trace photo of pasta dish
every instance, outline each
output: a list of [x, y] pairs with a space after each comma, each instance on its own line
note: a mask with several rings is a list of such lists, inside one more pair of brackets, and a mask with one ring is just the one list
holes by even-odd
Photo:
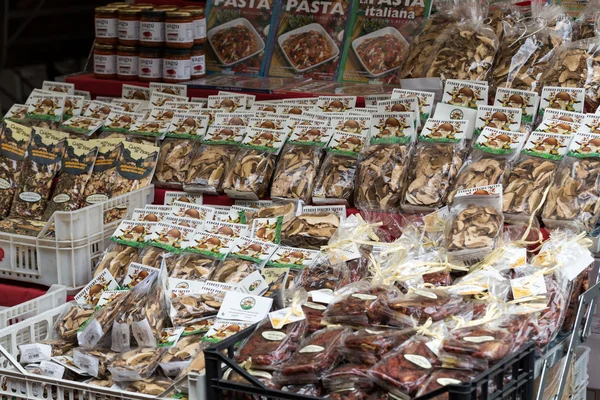
[[379, 74], [392, 69], [399, 67], [403, 60], [402, 56], [406, 49], [402, 41], [397, 36], [390, 34], [373, 37], [364, 40], [356, 47], [356, 53], [361, 59], [364, 65], [371, 74]]
[[328, 59], [335, 53], [329, 41], [322, 33], [316, 30], [310, 30], [308, 31], [291, 35], [283, 42], [282, 47], [294, 67], [299, 70], [303, 70], [320, 63]]
[[243, 25], [238, 25], [223, 29], [215, 33], [210, 39], [213, 47], [224, 64], [230, 64], [249, 56], [258, 51], [258, 45], [255, 34], [247, 27]]

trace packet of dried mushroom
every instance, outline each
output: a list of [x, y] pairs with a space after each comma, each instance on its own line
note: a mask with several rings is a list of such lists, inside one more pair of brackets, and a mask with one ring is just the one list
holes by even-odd
[[469, 189], [480, 186], [485, 186], [498, 184], [502, 184], [504, 180], [504, 173], [508, 171], [513, 161], [518, 157], [520, 149], [525, 141], [527, 134], [519, 132], [510, 132], [486, 127], [482, 131], [473, 147], [474, 148], [469, 157], [460, 170], [451, 191], [448, 196], [448, 204], [452, 203], [455, 195], [458, 190]]
[[271, 198], [294, 199], [302, 200], [306, 203], [310, 202], [317, 173], [322, 157], [323, 149], [328, 143], [334, 132], [333, 128], [325, 128], [313, 125], [307, 126], [302, 125], [295, 127], [288, 141], [282, 150], [273, 179], [271, 190]]
[[242, 141], [245, 133], [245, 127], [238, 125], [225, 125], [213, 124], [208, 129], [202, 139], [202, 143], [200, 147], [189, 164], [189, 169], [184, 181], [184, 190], [191, 192], [199, 192], [213, 194], [221, 194], [223, 191], [222, 186], [225, 178], [231, 170], [232, 162], [238, 151], [240, 142]]
[[419, 137], [419, 142], [412, 160], [408, 176], [407, 190], [402, 208], [408, 211], [431, 211], [444, 206], [447, 194], [463, 163], [467, 153], [465, 133], [469, 122], [465, 120], [442, 120], [428, 119]]
[[504, 187], [503, 194], [503, 211], [508, 220], [529, 220], [531, 215], [540, 211], [545, 193], [552, 182], [560, 162], [566, 153], [572, 137], [567, 135], [537, 132], [533, 132], [521, 151], [521, 155], [512, 168]]
[[571, 142], [567, 155], [560, 166], [548, 194], [542, 215], [545, 225], [551, 228], [565, 227], [572, 227], [579, 230], [591, 232], [595, 227], [600, 217], [600, 134], [590, 133], [577, 133]]
[[19, 187], [16, 191], [10, 214], [11, 216], [29, 219], [40, 220], [44, 214], [54, 178], [59, 172], [65, 151], [68, 134], [41, 128], [37, 128], [32, 131], [28, 152], [28, 157], [25, 161], [19, 181]]
[[114, 197], [131, 192], [149, 185], [153, 177], [159, 153], [160, 148], [152, 145], [128, 142], [124, 142], [122, 151], [119, 157], [116, 167], [117, 175], [114, 184], [115, 184], [112, 195]]
[[234, 198], [256, 200], [265, 196], [268, 192], [269, 183], [273, 174], [277, 157], [286, 141], [288, 133], [284, 130], [280, 131], [260, 128], [248, 128], [241, 144], [241, 148], [232, 162], [232, 166], [226, 178], [223, 186], [228, 196]]
[[86, 141], [74, 139], [68, 139], [65, 154], [61, 171], [44, 215], [44, 219], [49, 220], [52, 215], [55, 211], [72, 211], [78, 209], [83, 202], [85, 188], [91, 176], [98, 149], [97, 141]]
[[414, 115], [408, 111], [399, 113], [389, 113], [373, 114], [373, 124], [370, 131], [369, 146], [361, 153], [359, 162], [356, 182], [355, 199], [356, 206], [360, 209], [376, 211], [398, 211], [404, 192], [413, 143], [417, 137], [414, 127]]
[[113, 188], [117, 173], [116, 166], [119, 156], [122, 150], [123, 139], [98, 139], [96, 143], [98, 147], [98, 152], [91, 177], [85, 189], [84, 194], [85, 205], [96, 204], [107, 200], [112, 197]]
[[450, 262], [460, 265], [471, 265], [484, 259], [493, 249], [503, 227], [502, 200], [502, 184], [493, 184], [495, 185], [479, 186], [469, 189], [459, 190], [456, 194], [456, 198], [450, 210], [451, 215], [446, 228], [446, 246]]
[[171, 139], [167, 138], [160, 144], [160, 153], [158, 159], [155, 175], [155, 183], [157, 187], [177, 188], [181, 188], [189, 172], [190, 167], [200, 145], [199, 140], [187, 139]]
[[4, 218], [8, 215], [11, 208], [15, 193], [18, 188], [23, 165], [27, 156], [27, 151], [31, 138], [32, 128], [7, 120], [0, 125], [1, 132], [0, 135], [0, 217]]

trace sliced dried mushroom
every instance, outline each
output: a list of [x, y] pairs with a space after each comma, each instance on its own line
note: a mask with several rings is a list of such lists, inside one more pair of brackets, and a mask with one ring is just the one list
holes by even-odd
[[444, 203], [450, 187], [463, 163], [463, 153], [456, 150], [456, 145], [448, 143], [419, 146], [413, 158], [413, 162], [410, 169], [406, 197], [406, 203], [416, 206], [432, 207], [433, 208], [441, 207]]
[[281, 235], [281, 245], [312, 249], [320, 249], [320, 247], [327, 244], [339, 226], [340, 222], [339, 218], [336, 214], [328, 213], [319, 213], [315, 214], [306, 214], [298, 216], [283, 225]]
[[237, 154], [233, 162], [233, 166], [229, 172], [223, 186], [224, 189], [228, 189], [235, 190], [239, 192], [249, 192], [253, 193], [259, 198], [266, 196], [269, 183], [275, 167], [276, 156], [272, 153], [250, 149], [242, 149]]
[[147, 395], [157, 396], [166, 391], [173, 383], [170, 379], [160, 376], [153, 376], [153, 377], [145, 379], [132, 382], [127, 385], [125, 389], [127, 391], [146, 394]]
[[541, 158], [533, 157], [526, 158], [516, 164], [509, 175], [508, 181], [503, 191], [503, 212], [513, 214], [520, 214], [531, 215], [539, 206], [546, 188], [551, 184], [558, 164]]
[[562, 45], [546, 70], [546, 74], [542, 78], [544, 86], [586, 88], [586, 98], [585, 103], [586, 109], [594, 110], [598, 107], [600, 94], [600, 45], [596, 40], [587, 39], [573, 43], [567, 43]]
[[194, 158], [196, 149], [196, 141], [180, 139], [170, 139], [164, 141], [161, 146], [155, 174], [155, 178], [156, 182], [164, 184], [171, 184], [182, 185], [186, 179]]
[[67, 341], [72, 341], [76, 339], [78, 330], [92, 315], [94, 311], [92, 308], [85, 308], [79, 305], [73, 304], [69, 311], [57, 321], [56, 330], [61, 338]]
[[[81, 348], [77, 348], [73, 351], [92, 357], [98, 360], [98, 370], [96, 378], [106, 378], [109, 374], [107, 369], [112, 360], [119, 354], [106, 348], [91, 349]], [[79, 358], [75, 357], [73, 358], [76, 360]], [[81, 368], [82, 367], [76, 364], [77, 366]]]
[[291, 145], [284, 148], [278, 162], [277, 169], [274, 175], [271, 191], [271, 198], [279, 197], [284, 198], [301, 199], [306, 202], [310, 202], [316, 173], [320, 162], [321, 152], [321, 148], [316, 146], [295, 145]]
[[409, 160], [409, 146], [404, 144], [383, 144], [369, 147], [360, 161], [358, 167], [356, 197], [355, 201], [358, 208], [367, 210], [386, 211], [398, 210], [406, 181], [407, 171]]
[[111, 388], [116, 383], [111, 379], [113, 378], [108, 378], [106, 379], [92, 379], [85, 382], [86, 384], [105, 388]]
[[233, 161], [238, 151], [238, 146], [216, 145], [203, 145], [192, 159], [186, 179], [184, 188], [187, 190], [203, 190], [218, 193], [222, 193], [222, 186], [225, 179], [230, 170]]
[[228, 258], [221, 263], [217, 268], [211, 278], [214, 281], [235, 284], [242, 280], [250, 274], [259, 269], [257, 264], [251, 261], [235, 258]]
[[171, 304], [177, 313], [171, 318], [174, 326], [183, 326], [195, 322], [196, 320], [217, 314], [222, 302], [223, 297], [210, 293], [204, 293], [200, 294], [194, 293], [174, 297], [171, 300]]
[[256, 211], [245, 211], [246, 224], [252, 224], [252, 220], [256, 218], [272, 218], [282, 216], [283, 218], [283, 222], [286, 222], [295, 217], [297, 208], [295, 202], [289, 202], [285, 203], [275, 203], [271, 205], [257, 208]]
[[500, 158], [484, 157], [467, 165], [460, 171], [453, 188], [448, 197], [448, 202], [452, 202], [457, 191], [459, 190], [502, 183], [505, 170], [508, 168], [508, 160]]
[[542, 217], [549, 220], [560, 220], [575, 221], [589, 231], [594, 229], [600, 216], [600, 159], [578, 159], [560, 170], [548, 194]]
[[51, 357], [66, 355], [74, 348], [75, 344], [72, 340], [54, 339], [50, 339], [39, 342], [41, 344], [50, 345], [52, 348]]
[[137, 248], [121, 244], [112, 244], [107, 250], [97, 267], [94, 273], [94, 278], [101, 274], [103, 270], [107, 269], [115, 279], [120, 283], [125, 276], [129, 265], [138, 259], [138, 250]]
[[218, 260], [211, 259], [199, 254], [186, 253], [181, 255], [166, 258], [166, 266], [170, 277], [181, 279], [200, 281], [208, 279], [217, 266]]
[[144, 379], [149, 377], [155, 370], [164, 352], [163, 349], [148, 347], [143, 348], [139, 348], [120, 353], [118, 356], [114, 358], [110, 364], [110, 369], [129, 371], [136, 372]]
[[480, 249], [493, 246], [496, 238], [500, 232], [503, 221], [502, 216], [494, 207], [488, 206], [486, 207], [470, 204], [453, 219], [448, 240], [448, 251], [454, 251]]
[[312, 196], [318, 198], [345, 199], [350, 203], [353, 197], [355, 176], [357, 167], [357, 161], [355, 157], [335, 154], [328, 154], [325, 159], [320, 170], [315, 183], [315, 187]]
[[139, 263], [159, 269], [161, 268], [163, 256], [168, 253], [166, 250], [157, 247], [151, 246], [147, 246], [143, 248], [138, 257]]
[[192, 335], [179, 339], [175, 346], [169, 348], [162, 358], [161, 363], [189, 361], [196, 356], [199, 352], [203, 350], [205, 346], [202, 340], [202, 335]]
[[476, 28], [467, 24], [458, 24], [448, 29], [436, 41], [437, 50], [433, 56], [430, 67], [426, 73], [426, 77], [439, 77], [444, 81], [448, 79], [455, 79], [481, 81], [486, 80], [490, 72], [498, 46], [498, 39], [489, 27]]

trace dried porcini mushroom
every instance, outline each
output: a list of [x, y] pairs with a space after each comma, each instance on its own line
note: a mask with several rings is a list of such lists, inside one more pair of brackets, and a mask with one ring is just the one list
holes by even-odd
[[422, 146], [418, 147], [413, 159], [414, 160], [410, 169], [406, 197], [406, 203], [416, 206], [433, 207], [435, 208], [440, 206], [444, 203], [450, 187], [463, 163], [462, 153], [455, 152], [456, 144], [451, 144], [441, 143], [432, 145]]
[[448, 240], [448, 250], [453, 251], [479, 249], [493, 246], [502, 226], [503, 222], [502, 216], [494, 207], [488, 206], [486, 207], [470, 204], [453, 219]]
[[204, 348], [202, 340], [202, 335], [192, 335], [179, 339], [175, 346], [169, 348], [162, 358], [160, 363], [178, 362], [187, 361], [193, 358]]
[[252, 220], [256, 218], [272, 218], [282, 216], [283, 218], [283, 222], [286, 222], [293, 218], [296, 214], [296, 206], [294, 202], [289, 202], [285, 203], [276, 203], [264, 207], [260, 207], [255, 211], [245, 211], [246, 221], [247, 224], [252, 224]]
[[179, 185], [183, 184], [186, 179], [191, 168], [195, 153], [196, 148], [195, 141], [191, 140], [175, 139], [168, 139], [163, 142], [161, 146], [155, 174], [155, 179], [158, 183], [169, 184], [175, 184]]
[[576, 221], [589, 231], [593, 230], [600, 216], [600, 191], [599, 187], [600, 177], [600, 159], [595, 158], [591, 159], [578, 159], [571, 165], [560, 170], [548, 194], [542, 217], [549, 220], [567, 220]]
[[116, 358], [114, 358], [110, 364], [110, 369], [118, 369], [136, 372], [143, 378], [149, 377], [154, 371], [163, 354], [162, 350], [155, 348], [147, 347], [143, 347], [120, 353]]
[[488, 28], [475, 29], [474, 27], [464, 24], [459, 24], [448, 29], [437, 41], [438, 50], [434, 55], [430, 66], [425, 77], [439, 77], [444, 81], [448, 79], [455, 79], [479, 81], [486, 80], [491, 69], [498, 46], [498, 40], [493, 32]]
[[361, 209], [384, 211], [390, 211], [399, 209], [401, 198], [406, 180], [407, 169], [409, 162], [409, 147], [405, 144], [384, 144], [370, 146], [361, 158], [358, 168], [355, 205]]
[[220, 145], [202, 145], [192, 160], [185, 181], [185, 186], [186, 190], [191, 189], [203, 189], [210, 192], [218, 193], [222, 193], [222, 185], [225, 178], [238, 151], [238, 147], [234, 146]]
[[121, 244], [112, 244], [106, 251], [102, 259], [96, 268], [94, 275], [94, 278], [101, 274], [103, 270], [107, 269], [115, 279], [119, 282], [124, 278], [130, 263], [135, 262], [138, 258], [138, 250], [137, 248]]
[[129, 383], [125, 390], [133, 392], [146, 394], [148, 395], [157, 396], [164, 392], [171, 386], [173, 382], [169, 379], [161, 376], [153, 376], [153, 377], [141, 380], [136, 381]]
[[52, 346], [51, 357], [67, 355], [74, 347], [76, 343], [71, 340], [56, 339], [50, 339], [39, 342], [41, 344]]
[[586, 109], [594, 110], [598, 107], [600, 94], [600, 45], [597, 40], [589, 39], [585, 39], [574, 43], [564, 44], [560, 47], [556, 55], [546, 70], [546, 74], [542, 78], [544, 86], [586, 88], [586, 94], [585, 105]]
[[138, 262], [144, 265], [150, 266], [154, 268], [160, 269], [161, 267], [163, 256], [168, 253], [166, 250], [157, 247], [151, 246], [146, 246], [140, 253], [138, 258]]
[[296, 247], [314, 249], [319, 249], [321, 245], [326, 245], [339, 226], [340, 222], [339, 218], [336, 214], [328, 213], [318, 213], [316, 214], [305, 214], [298, 216], [287, 222], [283, 225], [281, 233], [281, 244]]
[[207, 280], [215, 269], [218, 261], [199, 254], [186, 253], [178, 256], [165, 258], [167, 270], [170, 277], [181, 279], [200, 281]]
[[271, 191], [271, 198], [275, 197], [299, 199], [309, 202], [311, 197], [315, 178], [320, 159], [321, 151], [320, 147], [300, 145], [292, 145], [285, 148], [280, 156], [275, 174], [273, 180]]
[[551, 184], [558, 164], [541, 158], [534, 157], [532, 158], [527, 158], [517, 163], [511, 171], [506, 185], [503, 191], [503, 212], [507, 213], [531, 215], [539, 206], [546, 188]]
[[258, 269], [258, 265], [254, 262], [237, 258], [228, 258], [221, 263], [217, 268], [211, 278], [214, 281], [235, 284], [242, 280], [250, 274]]
[[522, 35], [522, 30], [517, 30], [500, 44], [493, 70], [493, 77], [494, 87], [502, 87], [532, 91], [540, 91], [542, 76], [547, 68], [550, 61], [564, 40], [550, 30], [543, 30], [532, 35]]
[[177, 313], [171, 318], [174, 326], [183, 326], [194, 322], [198, 319], [210, 316], [217, 314], [222, 302], [223, 297], [210, 293], [204, 293], [200, 294], [194, 293], [183, 295], [171, 299], [171, 304]]
[[268, 187], [275, 165], [276, 155], [272, 153], [250, 149], [243, 149], [237, 153], [233, 162], [233, 166], [229, 172], [223, 186], [224, 189], [229, 189], [241, 192], [249, 192], [253, 193], [259, 198], [266, 196]]
[[504, 159], [484, 157], [468, 165], [460, 171], [453, 188], [448, 197], [448, 202], [452, 202], [457, 191], [459, 190], [502, 183], [504, 172], [508, 166], [508, 161]]
[[94, 311], [92, 308], [84, 308], [78, 305], [73, 305], [65, 315], [60, 318], [57, 322], [56, 328], [57, 332], [62, 339], [69, 341], [76, 340], [77, 332], [84, 322], [90, 318]]
[[316, 180], [313, 192], [313, 197], [323, 198], [344, 199], [350, 202], [353, 196], [354, 190], [354, 184], [357, 162], [356, 157], [333, 154], [328, 154], [323, 163]]
[[75, 351], [89, 356], [93, 357], [98, 360], [98, 369], [97, 373], [96, 378], [106, 378], [108, 374], [107, 368], [109, 364], [114, 357], [119, 354], [108, 349], [104, 348], [95, 349], [79, 348], [81, 347], [75, 349]]

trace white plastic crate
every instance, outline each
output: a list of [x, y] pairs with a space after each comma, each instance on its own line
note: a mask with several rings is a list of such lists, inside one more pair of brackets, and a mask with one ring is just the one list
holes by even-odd
[[53, 285], [45, 294], [29, 301], [10, 307], [0, 310], [0, 329], [15, 324], [28, 318], [53, 309], [65, 303], [67, 295], [67, 291], [65, 287], [60, 285]]
[[575, 351], [575, 359], [573, 367], [573, 371], [572, 388], [579, 388], [582, 386], [587, 387], [587, 383], [589, 379], [588, 372], [588, 367], [590, 356], [591, 348], [584, 346], [578, 346]]
[[[52, 378], [20, 372], [13, 364], [18, 353], [18, 345], [36, 342], [49, 338], [52, 333], [53, 327], [59, 316], [69, 308], [68, 303], [55, 308], [8, 327], [0, 330], [0, 399], [6, 396], [10, 399], [57, 400], [81, 400], [148, 399], [157, 397], [114, 389], [109, 389], [88, 385], [84, 383]], [[189, 378], [189, 400], [205, 400], [205, 375], [192, 374]], [[7, 353], [13, 360], [2, 354]]]
[[[63, 285], [70, 289], [78, 288], [88, 283], [91, 278], [92, 269], [108, 244], [108, 240], [120, 221], [104, 224], [104, 211], [117, 207], [127, 208], [127, 216], [132, 215], [134, 208], [142, 207], [153, 202], [154, 196], [154, 185], [146, 187], [101, 203], [70, 212], [56, 212], [37, 237], [0, 232], [0, 278], [36, 283], [48, 286], [55, 284]], [[55, 237], [49, 238], [44, 236], [54, 222], [55, 227]]]
[[588, 381], [586, 380], [583, 384], [574, 391], [569, 400], [586, 400], [587, 395], [587, 391]]

